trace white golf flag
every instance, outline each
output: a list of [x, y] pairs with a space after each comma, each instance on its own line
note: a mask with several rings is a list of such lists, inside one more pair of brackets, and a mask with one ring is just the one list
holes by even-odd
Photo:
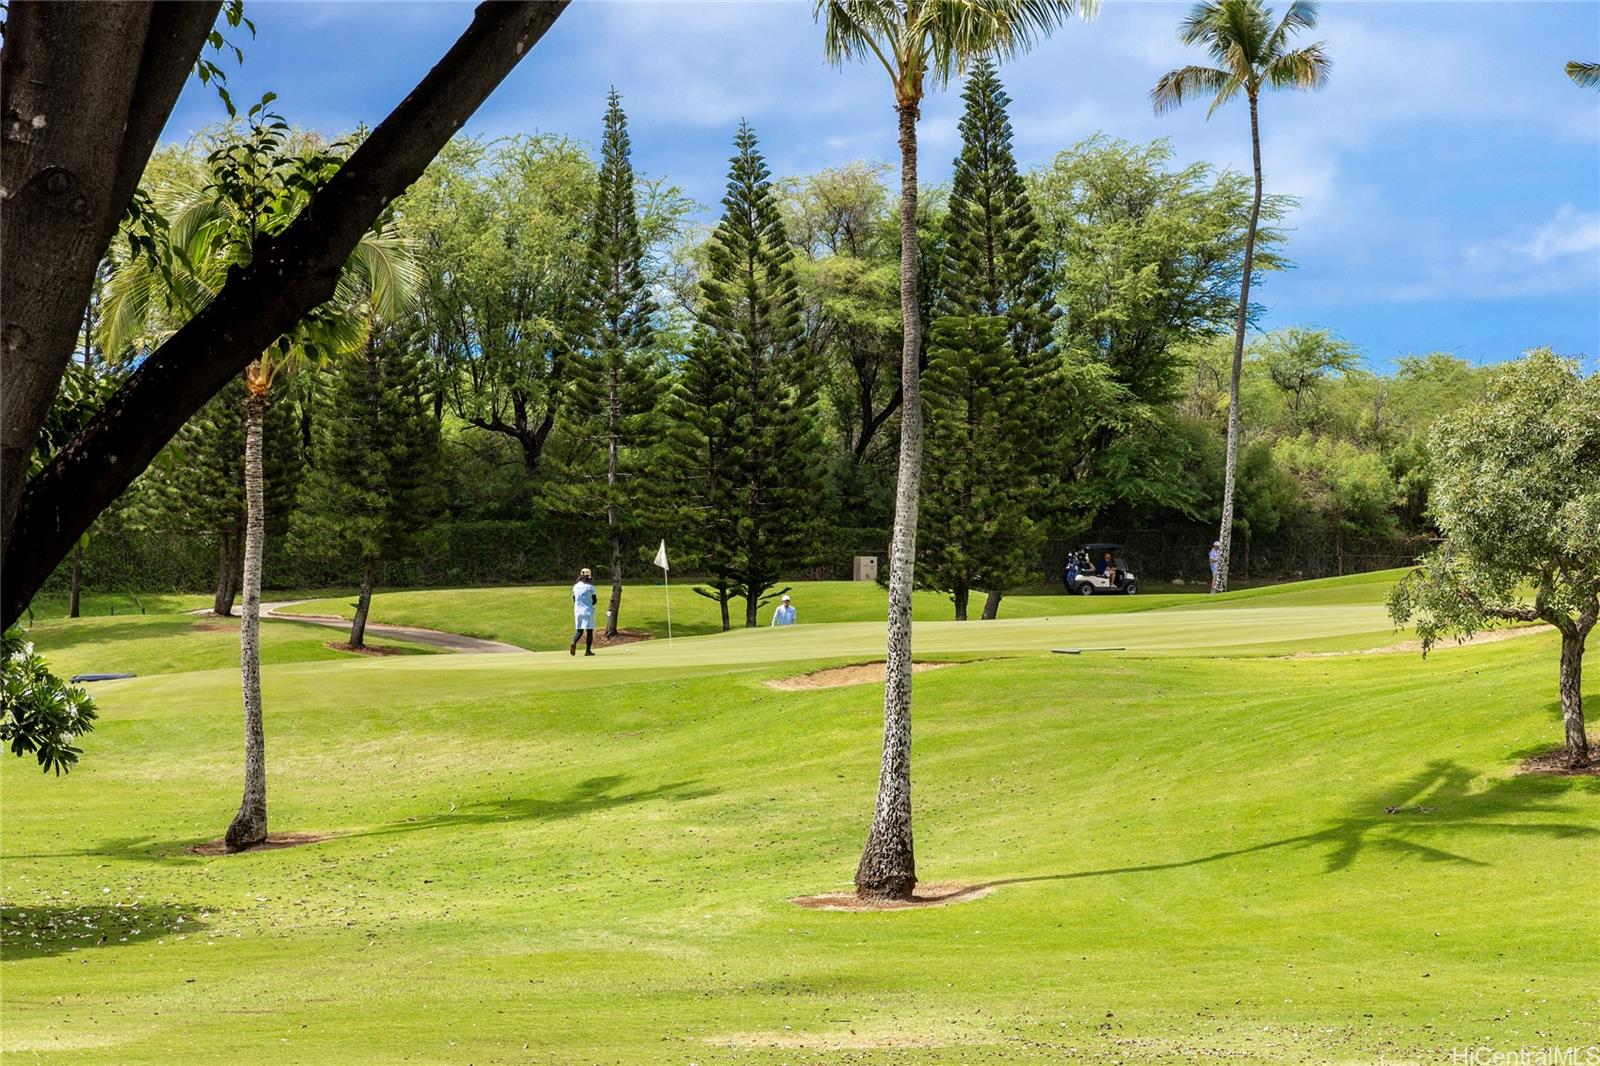
[[667, 552], [665, 541], [663, 538], [653, 564], [665, 571], [669, 571]]

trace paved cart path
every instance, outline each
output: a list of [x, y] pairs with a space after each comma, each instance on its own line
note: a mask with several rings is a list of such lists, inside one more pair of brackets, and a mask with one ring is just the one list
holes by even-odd
[[[511, 644], [430, 629], [373, 622], [369, 621], [365, 629], [368, 635], [418, 643], [456, 652], [505, 654], [522, 653], [526, 650]], [[349, 630], [350, 620], [328, 615], [306, 615], [289, 612], [285, 610], [308, 600], [263, 602], [261, 606], [262, 617], [312, 623]]]

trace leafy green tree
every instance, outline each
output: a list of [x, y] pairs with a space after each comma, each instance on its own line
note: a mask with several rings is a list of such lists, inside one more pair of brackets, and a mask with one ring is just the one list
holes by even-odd
[[1288, 399], [1292, 425], [1299, 427], [1314, 422], [1318, 416], [1317, 404], [1321, 389], [1331, 375], [1348, 374], [1359, 366], [1360, 356], [1352, 346], [1325, 330], [1292, 327], [1269, 335], [1261, 344], [1261, 355], [1271, 381]]
[[941, 87], [980, 54], [1003, 58], [1023, 52], [1079, 9], [1090, 13], [1097, 5], [1090, 0], [1075, 5], [1073, 0], [816, 0], [815, 17], [824, 23], [824, 53], [831, 62], [863, 61], [879, 63], [891, 81], [897, 111], [901, 172], [900, 227], [901, 377], [902, 423], [890, 560], [884, 746], [875, 813], [855, 880], [858, 893], [867, 898], [909, 898], [916, 884], [910, 796], [911, 612], [922, 467], [923, 431], [919, 377], [924, 348], [919, 303], [917, 125], [928, 80]]
[[1313, 0], [1292, 0], [1281, 19], [1275, 22], [1261, 0], [1206, 0], [1194, 7], [1178, 34], [1185, 44], [1205, 46], [1216, 66], [1187, 65], [1161, 76], [1151, 95], [1157, 113], [1172, 109], [1197, 93], [1213, 97], [1207, 116], [1242, 92], [1249, 103], [1254, 192], [1243, 257], [1231, 380], [1225, 484], [1219, 536], [1220, 553], [1212, 590], [1217, 593], [1227, 588], [1238, 452], [1241, 432], [1239, 390], [1249, 313], [1249, 293], [1263, 194], [1258, 112], [1259, 95], [1264, 88], [1318, 89], [1326, 83], [1331, 64], [1318, 42], [1298, 49], [1289, 47], [1294, 33], [1315, 27], [1318, 8]]
[[626, 119], [614, 88], [610, 93], [588, 245], [590, 334], [585, 353], [575, 366], [574, 415], [582, 435], [604, 453], [604, 487], [596, 494], [585, 481], [577, 484], [579, 499], [604, 508], [609, 539], [611, 591], [604, 635], [617, 636], [623, 590], [623, 535], [638, 520], [641, 498], [650, 488], [644, 475], [651, 446], [659, 439], [665, 368], [654, 347], [652, 317], [656, 311], [643, 267], [645, 250], [640, 230]]
[[898, 409], [898, 363], [900, 332], [898, 241], [896, 224], [882, 180], [886, 166], [853, 163], [785, 183], [783, 203], [786, 227], [798, 253], [795, 268], [805, 309], [806, 337], [824, 372], [827, 406], [854, 462], [860, 464]]
[[1306, 432], [1282, 439], [1273, 446], [1273, 461], [1296, 481], [1299, 487], [1300, 505], [1312, 517], [1312, 525], [1333, 533], [1337, 572], [1343, 573], [1343, 545], [1346, 537], [1385, 537], [1395, 532], [1394, 510], [1400, 496], [1388, 466], [1377, 452], [1344, 440]]
[[767, 168], [749, 124], [740, 124], [722, 216], [709, 244], [707, 267], [700, 284], [699, 328], [713, 343], [700, 346], [733, 364], [727, 372], [735, 383], [732, 461], [735, 525], [719, 550], [734, 581], [732, 593], [745, 599], [745, 626], [757, 626], [757, 611], [763, 597], [787, 571], [809, 560], [815, 547], [820, 443], [814, 411], [818, 378], [804, 340], [801, 308], [789, 244]]
[[[1158, 409], [1180, 396], [1188, 346], [1232, 329], [1236, 315], [1252, 196], [1249, 177], [1197, 163], [1174, 170], [1172, 148], [1165, 139], [1139, 145], [1098, 134], [1063, 151], [1029, 177], [1029, 194], [1040, 222], [1061, 304], [1072, 310], [1059, 324], [1063, 347], [1072, 357], [1105, 363], [1131, 402]], [[1254, 275], [1281, 267], [1282, 222], [1293, 203], [1289, 197], [1263, 197], [1253, 260]]]
[[317, 378], [314, 446], [295, 517], [295, 542], [307, 555], [359, 560], [362, 578], [348, 645], [362, 649], [372, 593], [382, 565], [410, 555], [440, 507], [438, 427], [431, 414], [427, 380], [420, 347], [396, 331], [373, 328], [360, 354], [343, 357]]
[[1548, 623], [1560, 632], [1559, 688], [1567, 765], [1581, 769], [1592, 761], [1582, 702], [1582, 668], [1586, 641], [1600, 615], [1600, 374], [1584, 376], [1576, 360], [1561, 359], [1544, 347], [1499, 370], [1490, 380], [1485, 398], [1441, 417], [1429, 437], [1433, 488], [1432, 509], [1443, 539], [1391, 593], [1388, 606], [1397, 626], [1414, 619], [1425, 652], [1445, 636], [1467, 636], [1503, 621]]
[[0, 744], [7, 745], [15, 756], [34, 754], [43, 772], [69, 773], [82, 752], [73, 742], [92, 729], [97, 716], [95, 704], [82, 688], [68, 684], [53, 675], [19, 627], [13, 627], [0, 636]]
[[957, 620], [966, 620], [971, 590], [989, 591], [983, 617], [994, 618], [1002, 593], [1035, 573], [1042, 536], [1030, 514], [1043, 500], [1039, 482], [1054, 465], [1047, 443], [1054, 439], [1052, 406], [1058, 361], [1053, 342], [1053, 322], [1059, 315], [1037, 223], [1013, 155], [1006, 97], [991, 61], [979, 58], [965, 86], [961, 153], [956, 162], [947, 218], [941, 302], [932, 329], [926, 380], [927, 458], [920, 525], [927, 535], [919, 552], [918, 585], [951, 594]]
[[472, 139], [454, 140], [406, 196], [398, 212], [406, 233], [419, 243], [419, 255], [429, 266], [421, 302], [443, 402], [464, 422], [481, 431], [516, 443], [529, 475], [538, 475], [546, 447], [570, 397], [572, 370], [590, 329], [587, 304], [589, 215], [595, 202], [596, 168], [581, 144], [567, 138], [541, 134], [488, 142]]

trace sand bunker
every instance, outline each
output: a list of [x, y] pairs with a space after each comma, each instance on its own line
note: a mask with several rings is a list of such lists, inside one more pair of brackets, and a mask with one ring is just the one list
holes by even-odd
[[[1549, 627], [1541, 625], [1483, 631], [1459, 642], [1451, 638], [1436, 640], [1432, 650], [1437, 651], [1460, 646], [1493, 643], [1548, 631]], [[1323, 658], [1411, 652], [1422, 652], [1422, 642], [1416, 639], [1375, 648], [1345, 651], [1298, 652], [1286, 657], [1292, 659]]]
[[[765, 683], [776, 690], [795, 691], [884, 682], [885, 660], [819, 670], [784, 678], [770, 679]], [[947, 662], [918, 662], [913, 664], [913, 674], [955, 665]]]

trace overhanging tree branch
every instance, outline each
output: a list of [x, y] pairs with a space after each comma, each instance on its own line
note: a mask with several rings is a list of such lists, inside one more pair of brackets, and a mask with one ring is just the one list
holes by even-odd
[[530, 0], [518, 3], [483, 3], [454, 46], [311, 199], [298, 218], [274, 240], [258, 242], [252, 262], [233, 270], [217, 298], [152, 354], [90, 424], [26, 488], [4, 552], [3, 624], [9, 627], [91, 521], [128, 486], [195, 411], [298, 320], [329, 297], [349, 253], [385, 206], [404, 191], [563, 11], [568, 0]]
[[3, 116], [3, 148], [0, 152], [0, 254], [6, 266], [0, 281], [0, 373], [6, 384], [0, 400], [0, 552], [7, 547], [36, 441], [72, 354], [93, 278], [151, 152], [222, 4], [215, 2], [44, 3], [14, 0], [7, 12], [4, 49], [0, 54], [0, 112]]

